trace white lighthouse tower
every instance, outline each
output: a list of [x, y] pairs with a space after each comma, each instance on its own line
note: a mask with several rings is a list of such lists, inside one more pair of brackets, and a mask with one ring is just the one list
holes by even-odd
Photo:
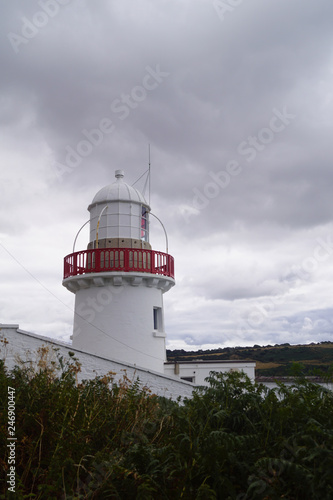
[[63, 286], [75, 294], [75, 306], [73, 340], [73, 348], [163, 373], [166, 359], [163, 302], [163, 294], [174, 285], [174, 259], [168, 253], [152, 250], [149, 241], [149, 220], [150, 208], [144, 197], [138, 190], [124, 182], [124, 171], [115, 170], [116, 181], [100, 190], [94, 198], [88, 208], [90, 215], [90, 241], [86, 250], [75, 252], [65, 257]]

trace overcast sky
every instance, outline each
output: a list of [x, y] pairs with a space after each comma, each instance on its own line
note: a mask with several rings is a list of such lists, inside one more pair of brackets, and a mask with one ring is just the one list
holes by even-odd
[[[175, 257], [176, 286], [164, 296], [168, 348], [200, 349], [241, 345], [318, 342], [332, 339], [333, 215], [333, 4], [331, 0], [137, 0], [101, 0], [94, 2], [83, 0], [12, 0], [1, 4], [0, 151], [1, 170], [0, 253], [0, 323], [18, 323], [21, 329], [68, 341], [72, 331], [74, 296], [62, 286], [63, 257], [72, 251], [74, 236], [88, 218], [87, 207], [99, 189], [114, 181], [114, 170], [124, 169], [126, 181], [131, 185], [146, 171], [148, 162], [148, 143], [151, 148], [151, 208], [167, 227], [170, 253]], [[151, 221], [151, 242], [155, 250], [165, 251], [164, 234], [156, 221]], [[88, 229], [78, 237], [76, 250], [85, 249], [89, 240]], [[143, 190], [143, 179], [135, 185]]]

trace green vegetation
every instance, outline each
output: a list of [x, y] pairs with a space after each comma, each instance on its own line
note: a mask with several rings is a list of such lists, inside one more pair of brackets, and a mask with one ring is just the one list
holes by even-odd
[[[0, 498], [33, 499], [143, 499], [204, 499], [273, 499], [277, 498], [323, 500], [333, 498], [333, 392], [299, 378], [291, 388], [281, 384], [273, 391], [260, 384], [253, 384], [245, 375], [235, 372], [227, 374], [211, 374], [209, 387], [196, 390], [192, 399], [176, 402], [155, 396], [140, 385], [138, 380], [130, 381], [125, 375], [121, 383], [115, 384], [113, 374], [80, 383], [76, 379], [80, 367], [74, 356], [67, 361], [58, 356], [58, 364], [46, 362], [46, 353], [42, 349], [40, 360], [35, 370], [31, 364], [26, 368], [17, 367], [10, 373], [0, 364], [0, 392], [1, 396], [0, 435], [2, 480]], [[6, 486], [9, 452], [7, 446], [8, 426], [7, 403], [8, 386], [15, 389], [16, 421], [16, 493], [8, 493]]]
[[232, 348], [224, 348], [202, 351], [204, 350], [189, 352], [182, 350], [167, 351], [167, 357], [169, 361], [189, 361], [197, 359], [218, 361], [219, 360], [249, 360], [256, 361], [256, 376], [290, 376], [293, 363], [301, 363], [304, 375], [311, 375], [324, 374], [328, 372], [333, 364], [333, 343], [326, 341], [317, 344], [301, 345], [294, 345], [286, 344], [271, 346], [238, 347]]

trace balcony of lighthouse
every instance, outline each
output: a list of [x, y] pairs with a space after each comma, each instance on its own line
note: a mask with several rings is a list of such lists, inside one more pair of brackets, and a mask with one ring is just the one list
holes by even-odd
[[75, 276], [92, 273], [119, 272], [124, 272], [147, 273], [169, 277], [174, 279], [174, 258], [169, 254], [158, 251], [144, 249], [122, 248], [93, 249], [75, 252], [65, 257], [64, 262], [64, 279]]
[[109, 285], [120, 286], [126, 283], [133, 286], [137, 286], [144, 283], [149, 287], [154, 287], [159, 288], [164, 292], [168, 291], [175, 284], [174, 273], [174, 258], [169, 254], [158, 251], [146, 249], [124, 248], [99, 248], [80, 251], [67, 255], [64, 259], [64, 274], [63, 285], [70, 291], [75, 293], [77, 290], [94, 286], [100, 287]]

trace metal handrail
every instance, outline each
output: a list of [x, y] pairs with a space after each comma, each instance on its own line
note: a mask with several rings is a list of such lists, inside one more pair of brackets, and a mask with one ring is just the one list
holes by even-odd
[[145, 249], [121, 248], [99, 248], [75, 252], [64, 257], [64, 279], [75, 276], [90, 273], [95, 273], [115, 271], [130, 272], [145, 272], [153, 274], [166, 276], [174, 278], [174, 258], [169, 254], [157, 251]]

